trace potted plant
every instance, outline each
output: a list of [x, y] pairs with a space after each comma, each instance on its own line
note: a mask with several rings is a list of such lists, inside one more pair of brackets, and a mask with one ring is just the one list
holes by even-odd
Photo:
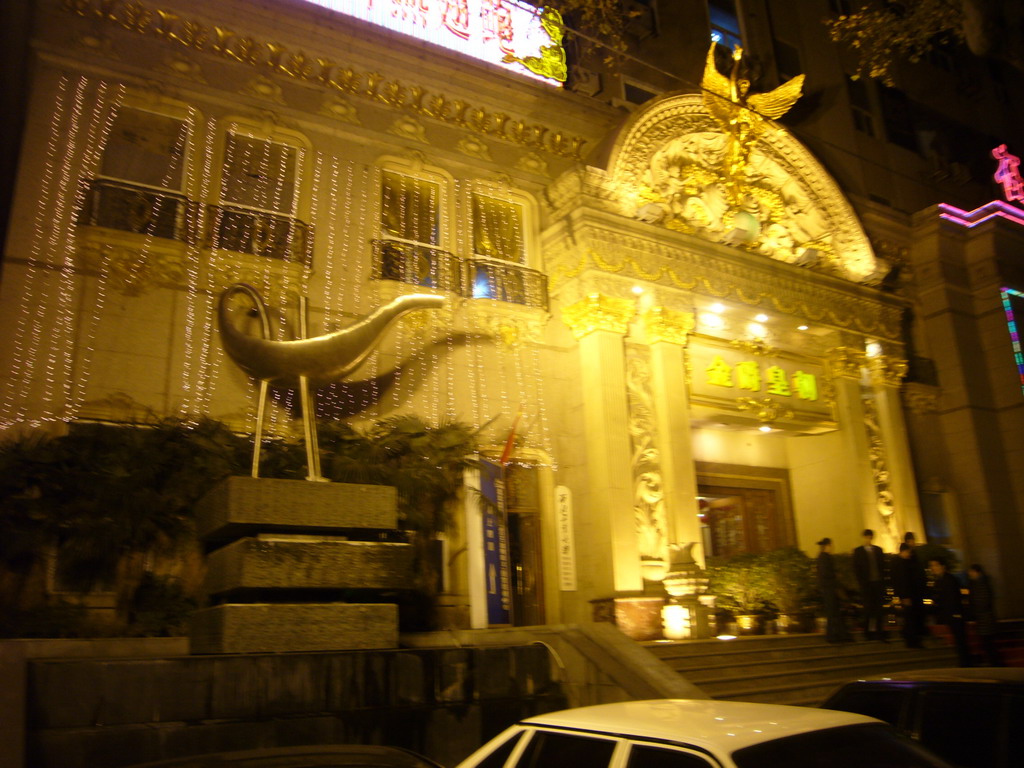
[[768, 574], [762, 556], [754, 554], [737, 555], [709, 568], [709, 592], [717, 597], [716, 605], [730, 611], [737, 622], [739, 634], [758, 634], [761, 630], [761, 618], [770, 598]]
[[816, 597], [816, 589], [814, 563], [803, 551], [796, 547], [785, 547], [762, 555], [769, 596], [769, 601], [777, 613], [777, 625], [780, 631], [789, 633], [810, 631], [809, 625], [813, 616], [812, 608]]

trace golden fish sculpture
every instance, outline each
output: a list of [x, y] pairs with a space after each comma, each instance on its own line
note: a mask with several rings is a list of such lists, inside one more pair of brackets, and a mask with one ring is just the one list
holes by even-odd
[[[311, 338], [307, 337], [305, 297], [300, 298], [300, 338], [289, 340], [273, 340], [267, 307], [257, 290], [247, 283], [235, 283], [220, 294], [218, 314], [221, 341], [226, 353], [241, 369], [259, 381], [259, 398], [255, 431], [252, 476], [258, 475], [268, 385], [298, 387], [303, 418], [308, 471], [306, 480], [327, 482], [321, 474], [315, 417], [315, 388], [341, 379], [353, 371], [367, 358], [390, 325], [403, 314], [414, 310], [441, 307], [446, 300], [441, 296], [422, 294], [400, 296], [344, 329]], [[261, 336], [251, 336], [240, 331], [232, 324], [228, 304], [235, 294], [243, 294], [251, 300], [260, 320]]]

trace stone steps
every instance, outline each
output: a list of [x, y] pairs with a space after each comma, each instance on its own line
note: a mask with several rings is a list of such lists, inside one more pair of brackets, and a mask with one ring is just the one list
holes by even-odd
[[859, 642], [837, 645], [825, 644], [821, 635], [810, 634], [743, 638], [727, 641], [712, 640], [683, 643], [648, 643], [649, 650], [678, 673], [716, 699], [818, 705], [840, 684], [859, 677], [907, 669], [955, 666], [955, 655], [949, 647], [933, 639], [925, 649], [907, 649], [898, 640], [887, 643]]

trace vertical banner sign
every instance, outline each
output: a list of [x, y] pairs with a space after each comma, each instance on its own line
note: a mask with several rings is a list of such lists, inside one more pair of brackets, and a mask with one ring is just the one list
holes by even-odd
[[558, 486], [555, 490], [559, 577], [561, 591], [575, 591], [577, 587], [572, 498], [570, 489], [565, 486]]
[[484, 548], [484, 566], [486, 586], [488, 624], [511, 624], [511, 590], [503, 473], [500, 465], [485, 459], [480, 459], [480, 492], [488, 503], [482, 505]]

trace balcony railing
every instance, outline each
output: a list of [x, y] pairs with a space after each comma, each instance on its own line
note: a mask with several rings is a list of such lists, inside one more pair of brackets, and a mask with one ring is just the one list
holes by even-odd
[[206, 244], [211, 247], [310, 265], [312, 257], [311, 227], [296, 218], [229, 206], [207, 205], [207, 225]]
[[543, 309], [548, 309], [547, 278], [543, 273], [514, 264], [478, 258], [464, 258], [440, 249], [392, 240], [375, 240], [373, 277], [443, 290], [468, 298], [485, 298]]
[[87, 182], [86, 198], [79, 217], [79, 224], [109, 228], [139, 234], [187, 242], [191, 241], [191, 234], [188, 229], [186, 212], [191, 203], [184, 195], [168, 191], [157, 190], [105, 179], [92, 179]]

